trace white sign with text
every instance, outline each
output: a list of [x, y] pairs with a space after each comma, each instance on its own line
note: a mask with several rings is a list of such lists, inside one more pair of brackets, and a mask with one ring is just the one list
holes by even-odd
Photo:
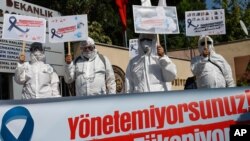
[[178, 34], [179, 32], [178, 19], [177, 14], [176, 7], [172, 7], [168, 6], [169, 7], [155, 6], [149, 6], [151, 7], [145, 6], [141, 6], [133, 5], [133, 9], [134, 23], [135, 33], [143, 33], [162, 34]]
[[72, 16], [65, 16], [49, 18], [48, 20], [49, 30], [49, 42], [54, 43], [59, 42], [78, 41], [82, 40], [86, 40], [88, 36], [88, 30], [87, 15], [76, 15]]
[[193, 11], [189, 11], [185, 12], [185, 17], [186, 31], [186, 35], [189, 36], [209, 35], [215, 35], [222, 34], [226, 34], [225, 22], [225, 18], [224, 9], [220, 9], [216, 10], [211, 10]]
[[18, 15], [14, 14], [4, 14], [4, 19], [2, 33], [2, 38], [5, 39], [20, 40], [34, 42], [38, 42], [45, 43], [46, 36], [46, 20], [42, 18], [38, 18], [29, 16]]

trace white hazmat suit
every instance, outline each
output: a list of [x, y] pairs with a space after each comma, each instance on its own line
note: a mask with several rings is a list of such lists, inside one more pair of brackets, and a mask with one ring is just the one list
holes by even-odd
[[36, 43], [36, 42], [31, 44], [30, 53], [30, 62], [21, 63], [17, 62], [17, 67], [15, 73], [15, 80], [18, 84], [22, 84], [23, 85], [22, 94], [22, 99], [29, 99], [42, 98], [57, 97], [61, 97], [61, 96], [59, 92], [59, 80], [58, 76], [55, 71], [49, 64], [45, 64], [45, 55], [41, 43]]
[[169, 83], [175, 79], [177, 73], [176, 66], [170, 59], [169, 57], [165, 55], [162, 57], [157, 56], [156, 49], [156, 35], [152, 34], [140, 34], [138, 42], [139, 42], [138, 51], [138, 55], [132, 59], [130, 61], [127, 67], [126, 74], [126, 78], [125, 89], [127, 93], [144, 92], [165, 91], [169, 90], [171, 89]]
[[[95, 44], [93, 39], [89, 37], [88, 37], [87, 41], [80, 42], [81, 54], [75, 61], [65, 65], [65, 73], [64, 78], [66, 83], [71, 83], [75, 80], [76, 95], [79, 96], [102, 95], [100, 94], [115, 94], [116, 92], [116, 88], [115, 77], [113, 69], [111, 64], [107, 57], [105, 56], [99, 57], [102, 55], [96, 52], [98, 51], [95, 48]], [[90, 47], [94, 48], [89, 51], [83, 51], [84, 49], [89, 47]]]
[[[201, 55], [195, 57], [191, 59], [191, 69], [193, 73], [196, 78], [197, 88], [218, 88], [229, 87], [233, 87], [235, 86], [230, 65], [227, 62], [223, 57], [215, 52], [213, 44], [213, 41], [211, 37], [207, 36], [201, 36], [198, 42], [199, 51]], [[202, 55], [205, 48], [205, 37], [207, 38], [207, 47], [210, 53], [206, 58]]]

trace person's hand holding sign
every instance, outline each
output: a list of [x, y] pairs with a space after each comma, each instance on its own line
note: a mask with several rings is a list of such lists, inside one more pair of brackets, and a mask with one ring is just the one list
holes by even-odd
[[22, 52], [19, 57], [19, 61], [21, 64], [24, 63], [26, 58], [25, 53]]
[[70, 64], [72, 60], [72, 56], [73, 55], [70, 54], [66, 55], [66, 56], [65, 60], [67, 64]]
[[165, 53], [163, 47], [161, 45], [157, 45], [157, 53], [159, 57], [163, 57]]

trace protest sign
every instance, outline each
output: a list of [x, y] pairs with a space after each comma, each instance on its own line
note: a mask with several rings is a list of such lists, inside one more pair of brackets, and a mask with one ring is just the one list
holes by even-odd
[[179, 32], [178, 19], [176, 9], [176, 7], [172, 7], [168, 6], [169, 7], [155, 6], [141, 6], [133, 5], [133, 9], [134, 23], [135, 33], [143, 33], [162, 34], [178, 34]]
[[207, 35], [211, 35], [226, 34], [225, 23], [225, 18], [224, 9], [218, 9], [216, 10], [211, 10], [193, 11], [189, 11], [185, 12], [185, 16], [186, 34], [188, 36], [192, 36]]
[[131, 59], [138, 55], [138, 39], [130, 39], [129, 42], [129, 55], [130, 59]]
[[68, 16], [54, 17], [48, 19], [49, 31], [49, 42], [53, 43], [60, 42], [66, 42], [75, 41], [86, 40], [88, 36], [88, 30], [87, 15], [76, 15], [72, 16]]
[[46, 20], [42, 18], [38, 18], [29, 16], [18, 15], [14, 14], [4, 14], [4, 19], [3, 23], [2, 36], [3, 39], [22, 40], [23, 41], [38, 42], [45, 43], [45, 38], [46, 38], [45, 34], [46, 30]]

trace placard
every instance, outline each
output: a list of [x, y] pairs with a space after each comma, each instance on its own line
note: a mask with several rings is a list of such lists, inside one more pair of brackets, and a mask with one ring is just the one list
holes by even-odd
[[46, 31], [46, 20], [42, 18], [38, 18], [29, 16], [18, 15], [14, 14], [4, 14], [3, 29], [2, 34], [2, 38], [5, 39], [20, 40], [34, 42], [38, 42], [45, 43], [45, 41], [46, 35], [45, 37]]
[[161, 34], [177, 34], [179, 33], [178, 18], [177, 16], [176, 7], [172, 7], [168, 6], [169, 7], [155, 6], [141, 6], [133, 5], [133, 13], [134, 23], [135, 33], [142, 33]]
[[87, 15], [76, 15], [72, 16], [65, 16], [49, 18], [48, 20], [49, 28], [49, 42], [53, 43], [60, 42], [78, 41], [83, 40], [87, 40], [88, 34], [88, 30]]
[[211, 35], [227, 34], [226, 33], [225, 22], [225, 18], [224, 9], [220, 9], [218, 10], [211, 10], [193, 11], [189, 11], [185, 12], [185, 17], [186, 31], [186, 35], [189, 36]]

